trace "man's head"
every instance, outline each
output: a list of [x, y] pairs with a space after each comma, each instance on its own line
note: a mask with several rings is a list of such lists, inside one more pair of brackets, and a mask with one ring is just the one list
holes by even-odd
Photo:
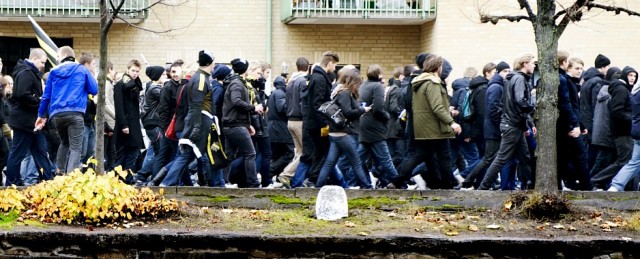
[[127, 66], [127, 73], [130, 77], [132, 79], [137, 79], [141, 68], [141, 64], [138, 60], [134, 59], [130, 61]]
[[611, 61], [605, 56], [601, 54], [598, 54], [596, 58], [594, 63], [595, 67], [601, 74], [606, 75], [611, 63]]
[[113, 79], [115, 76], [115, 71], [113, 67], [113, 63], [109, 61], [107, 63], [107, 68], [108, 72], [107, 75], [111, 78]]
[[496, 66], [496, 72], [504, 79], [506, 79], [506, 77], [511, 71], [509, 64], [503, 61], [500, 61]]
[[242, 58], [235, 58], [237, 59], [233, 59], [230, 63], [231, 63], [233, 72], [237, 74], [242, 76], [246, 75], [247, 71], [249, 67], [249, 62], [246, 60]]
[[584, 62], [580, 59], [576, 57], [573, 57], [568, 60], [567, 71], [567, 73], [572, 77], [576, 78], [580, 78], [583, 71], [584, 66]]
[[430, 73], [437, 73], [438, 76], [440, 76], [442, 72], [443, 60], [444, 59], [440, 56], [435, 55], [431, 55], [424, 61], [423, 66], [423, 72]]
[[488, 62], [483, 68], [483, 75], [486, 79], [490, 80], [495, 75], [496, 71], [496, 65], [492, 62]]
[[329, 51], [325, 52], [324, 51], [321, 61], [321, 65], [327, 73], [333, 73], [335, 70], [335, 68], [339, 61], [339, 57], [336, 53]]
[[66, 58], [68, 57], [72, 57], [75, 58], [75, 53], [73, 49], [71, 47], [67, 46], [63, 46], [58, 49], [57, 56], [57, 61], [60, 62]]
[[431, 54], [427, 53], [421, 53], [416, 56], [415, 61], [417, 65], [420, 70], [424, 70], [424, 62], [425, 62], [427, 58], [431, 56]]
[[393, 75], [394, 79], [402, 80], [402, 78], [400, 78], [404, 76], [403, 72], [403, 70], [404, 72], [403, 67], [396, 67], [394, 70], [394, 71]]
[[470, 79], [471, 79], [477, 76], [478, 72], [477, 71], [474, 67], [469, 67], [467, 68], [466, 68], [464, 73], [463, 76], [464, 77]]
[[202, 50], [201, 50], [198, 55], [198, 63], [202, 70], [211, 72], [213, 70], [215, 57], [214, 56], [210, 51]]
[[411, 64], [404, 66], [404, 68], [403, 75], [406, 77], [410, 77], [413, 72], [419, 69], [416, 65], [412, 64]]
[[179, 81], [182, 79], [183, 73], [182, 63], [176, 61], [175, 63], [174, 61], [170, 67], [170, 71], [169, 73], [171, 80], [178, 82]]
[[634, 68], [629, 66], [625, 66], [622, 71], [622, 79], [628, 84], [626, 85], [633, 86], [637, 81], [638, 73]]
[[380, 80], [382, 77], [382, 69], [380, 65], [376, 64], [373, 64], [369, 66], [367, 70], [367, 78], [371, 80]]
[[270, 78], [271, 72], [272, 69], [270, 64], [266, 62], [263, 61], [259, 63], [262, 71], [262, 75], [264, 79]]
[[151, 81], [155, 82], [159, 81], [162, 77], [165, 71], [165, 70], [163, 67], [159, 66], [148, 66], [145, 70], [145, 74], [149, 77]]
[[42, 71], [44, 68], [47, 60], [47, 56], [43, 49], [38, 48], [34, 48], [30, 53], [29, 57], [29, 61], [33, 63], [35, 65], [38, 70]]
[[263, 78], [262, 68], [261, 67], [260, 63], [256, 62], [250, 62], [247, 72], [249, 78], [258, 79]]
[[97, 73], [95, 73], [95, 67], [96, 69], [95, 62], [95, 58], [93, 54], [91, 53], [81, 53], [81, 55], [78, 61], [81, 65], [85, 66], [88, 70], [97, 75]]
[[309, 61], [305, 58], [303, 57], [299, 57], [296, 62], [296, 65], [297, 71], [302, 72], [308, 72], [309, 66]]
[[568, 65], [569, 53], [566, 51], [561, 50], [557, 52], [557, 58], [559, 67], [565, 71], [567, 70]]
[[535, 67], [535, 57], [531, 54], [525, 54], [525, 55], [518, 57], [514, 62], [514, 70], [522, 72], [526, 74], [533, 74]]

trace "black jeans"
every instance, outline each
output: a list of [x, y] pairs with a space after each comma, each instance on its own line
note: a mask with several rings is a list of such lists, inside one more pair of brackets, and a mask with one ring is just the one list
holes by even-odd
[[496, 180], [499, 172], [506, 163], [515, 155], [519, 162], [519, 172], [523, 175], [530, 176], [531, 175], [531, 166], [530, 168], [531, 159], [526, 139], [524, 135], [524, 130], [510, 125], [501, 124], [502, 138], [499, 150], [496, 157], [487, 171], [484, 178], [480, 184], [479, 189], [484, 190], [488, 190]]
[[294, 144], [290, 143], [277, 143], [271, 142], [272, 154], [272, 161], [270, 165], [270, 172], [271, 176], [278, 175], [283, 172], [286, 166], [291, 162], [294, 157]]
[[[244, 167], [246, 186], [252, 188], [257, 188], [261, 185], [257, 178], [256, 163], [256, 153], [249, 131], [246, 127], [225, 127], [223, 130], [224, 137], [226, 138], [226, 149], [228, 157], [234, 158], [238, 155], [244, 158]], [[225, 170], [229, 171], [233, 167], [229, 165]]]
[[112, 136], [104, 135], [104, 143], [105, 169], [106, 171], [110, 171], [115, 167], [116, 157], [115, 139], [112, 134]]
[[490, 166], [495, 159], [498, 153], [500, 146], [500, 140], [489, 139], [485, 141], [486, 146], [485, 151], [485, 156], [481, 160], [470, 172], [465, 179], [463, 183], [463, 187], [469, 187], [476, 179], [480, 175], [482, 171]]
[[[573, 190], [589, 190], [589, 176], [587, 156], [588, 156], [586, 146], [582, 136], [575, 138], [568, 136], [567, 132], [561, 130], [557, 132], [557, 154], [558, 176], [558, 183], [560, 188], [561, 181], [565, 181], [565, 186]], [[576, 180], [579, 181], [579, 185], [576, 185]]]
[[421, 163], [426, 163], [428, 169], [427, 174], [430, 174], [431, 176], [422, 175], [424, 179], [432, 179], [437, 180], [437, 183], [430, 185], [435, 188], [442, 189], [451, 189], [453, 186], [452, 182], [451, 161], [451, 154], [449, 148], [449, 139], [435, 139], [433, 140], [415, 140], [415, 152], [402, 166], [401, 172], [392, 182], [398, 187], [404, 184], [405, 181], [412, 177], [413, 170]]
[[387, 139], [387, 144], [393, 163], [396, 168], [400, 165], [405, 155], [406, 151], [406, 143], [404, 138], [391, 138]]
[[313, 160], [310, 169], [307, 174], [307, 178], [312, 182], [315, 183], [325, 162], [329, 149], [330, 145], [330, 141], [328, 136], [321, 136], [321, 129], [311, 129], [307, 130], [311, 139], [313, 143]]
[[632, 153], [633, 149], [633, 139], [629, 136], [615, 137], [616, 153], [616, 161], [608, 166], [604, 169], [591, 177], [591, 183], [594, 188], [604, 189], [608, 188], [611, 181], [620, 170], [623, 166], [627, 164], [631, 158]]

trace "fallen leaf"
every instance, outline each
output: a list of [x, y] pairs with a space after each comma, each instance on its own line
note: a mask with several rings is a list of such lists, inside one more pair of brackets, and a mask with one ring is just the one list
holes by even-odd
[[555, 229], [565, 229], [565, 227], [563, 225], [557, 224], [552, 227]]
[[159, 195], [162, 196], [164, 195], [164, 188], [160, 188], [158, 191]]
[[413, 229], [417, 232], [421, 232], [421, 229], [417, 228]]
[[455, 231], [456, 230], [453, 230], [445, 232], [446, 235], [449, 236], [455, 236], [459, 235], [459, 232]]
[[536, 229], [541, 231], [545, 229], [545, 225], [540, 225], [535, 227]]
[[466, 216], [466, 220], [467, 219], [475, 221], [479, 221], [480, 217], [479, 219], [479, 216]]
[[513, 204], [512, 201], [508, 201], [504, 203], [505, 212], [506, 211], [510, 211], [511, 208]]
[[392, 212], [386, 215], [389, 217], [396, 217], [397, 216], [396, 213]]
[[611, 232], [613, 231], [609, 228], [605, 229], [602, 229], [603, 232]]
[[485, 227], [488, 229], [495, 229], [493, 230], [497, 229], [500, 229], [501, 227], [501, 226], [494, 224], [492, 224]]
[[479, 230], [479, 228], [475, 225], [472, 224], [468, 226], [468, 230], [471, 231], [475, 232]]
[[575, 227], [571, 226], [569, 226], [568, 229], [568, 231], [577, 231], [577, 229]]
[[356, 226], [355, 223], [348, 221], [347, 220], [344, 224], [344, 226], [350, 228], [354, 228]]
[[613, 228], [618, 227], [618, 224], [615, 223], [610, 221], [606, 221], [605, 224], [609, 225], [608, 226]]
[[416, 220], [424, 220], [424, 216], [420, 215], [416, 216], [413, 218]]
[[622, 240], [627, 241], [631, 241], [632, 239], [633, 238], [626, 237], [622, 237]]
[[361, 236], [367, 236], [370, 235], [366, 232], [359, 232], [358, 235]]
[[229, 214], [233, 213], [233, 210], [229, 209], [222, 209], [222, 212], [225, 213]]

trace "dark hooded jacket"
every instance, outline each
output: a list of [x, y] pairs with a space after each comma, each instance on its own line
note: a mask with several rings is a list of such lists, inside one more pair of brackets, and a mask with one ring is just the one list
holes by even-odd
[[40, 97], [43, 95], [41, 77], [39, 71], [34, 64], [26, 60], [19, 60], [13, 72], [14, 84], [13, 93], [9, 99], [10, 107], [9, 125], [12, 129], [33, 132], [36, 119], [38, 115], [38, 110], [40, 102]]
[[[318, 130], [328, 125], [327, 124], [320, 115], [318, 111], [319, 107], [324, 103], [330, 100], [330, 96], [332, 87], [332, 81], [326, 71], [320, 66], [315, 66], [310, 76], [309, 74], [309, 80], [306, 98], [306, 105], [302, 105], [303, 113], [303, 120], [304, 128], [310, 130]], [[383, 108], [381, 103], [380, 108]]]
[[223, 119], [222, 121], [223, 127], [249, 127], [251, 124], [251, 119], [250, 115], [255, 111], [255, 106], [253, 105], [246, 85], [247, 83], [242, 77], [236, 74], [230, 74], [224, 81], [227, 88], [224, 94], [223, 111]]
[[626, 84], [622, 79], [611, 82], [608, 90], [611, 97], [610, 105], [611, 117], [611, 132], [614, 137], [630, 136], [631, 132], [631, 112], [632, 110], [630, 100], [630, 92]]
[[281, 77], [277, 77], [274, 81], [274, 87], [276, 88], [271, 94], [267, 103], [268, 111], [266, 116], [269, 123], [269, 135], [271, 143], [284, 143], [293, 144], [293, 140], [287, 126], [287, 117], [286, 89], [285, 80]]
[[[176, 111], [177, 97], [180, 91], [184, 85], [188, 82], [186, 79], [183, 79], [179, 81], [170, 80], [164, 83], [164, 85], [161, 90], [159, 103], [157, 111], [158, 119], [160, 123], [160, 127], [164, 130], [166, 130], [170, 123]], [[176, 121], [176, 127], [178, 123], [183, 124], [183, 121]]]
[[307, 72], [299, 72], [293, 74], [286, 88], [286, 93], [287, 115], [289, 120], [294, 121], [302, 121], [303, 115], [301, 105], [301, 92], [303, 88], [306, 88], [307, 80]]
[[346, 118], [348, 123], [345, 127], [339, 127], [333, 123], [330, 126], [330, 132], [342, 132], [354, 135], [359, 135], [360, 131], [360, 119], [361, 115], [365, 113], [365, 109], [359, 105], [359, 103], [353, 94], [348, 90], [341, 90], [339, 85], [332, 93], [332, 99], [335, 99], [341, 110], [343, 114]]
[[472, 116], [468, 123], [471, 127], [470, 131], [471, 137], [476, 138], [484, 138], [484, 126], [485, 106], [487, 89], [489, 81], [483, 76], [478, 76], [471, 80], [469, 85], [469, 89], [473, 92], [470, 95], [470, 105], [472, 112]]
[[585, 127], [588, 131], [587, 137], [590, 141], [592, 137], [594, 111], [595, 105], [597, 101], [597, 95], [601, 86], [600, 82], [603, 80], [604, 76], [595, 68], [591, 67], [583, 73], [584, 84], [580, 87], [580, 117]]
[[388, 91], [384, 106], [385, 110], [389, 113], [390, 117], [388, 121], [388, 127], [387, 138], [396, 139], [402, 136], [402, 134], [398, 134], [399, 127], [398, 126], [398, 118], [404, 108], [403, 101], [403, 95], [400, 88], [401, 80], [394, 80]]
[[384, 108], [384, 88], [379, 79], [369, 78], [359, 87], [359, 101], [372, 106], [371, 110], [363, 115], [360, 119], [360, 131], [359, 140], [360, 142], [371, 143], [386, 140], [386, 136], [388, 129], [387, 121], [391, 118], [388, 112]]
[[222, 118], [222, 112], [224, 96], [225, 89], [221, 82], [231, 73], [231, 69], [225, 65], [221, 64], [216, 66], [212, 74], [211, 84], [213, 93], [212, 94], [214, 110], [214, 114], [213, 115], [220, 119]]
[[503, 98], [502, 98], [504, 90], [504, 79], [497, 72], [493, 78], [489, 81], [487, 90], [486, 95], [484, 119], [484, 137], [486, 141], [487, 139], [494, 140], [500, 140], [501, 138], [500, 123], [502, 115], [503, 109]]
[[577, 86], [579, 82], [580, 78], [574, 78], [567, 74], [564, 70], [560, 69], [559, 71], [560, 77], [560, 84], [558, 90], [558, 102], [557, 106], [559, 111], [559, 117], [557, 121], [557, 129], [560, 134], [568, 133], [576, 127], [584, 128], [580, 121], [580, 107]]
[[519, 71], [515, 71], [507, 75], [507, 80], [505, 83], [503, 114], [501, 120], [501, 124], [505, 124], [513, 127], [517, 127], [525, 131], [530, 127], [533, 127], [532, 114], [534, 110], [533, 100], [531, 98], [531, 87], [529, 75]]
[[468, 78], [459, 78], [455, 80], [454, 80], [452, 84], [453, 94], [450, 100], [450, 104], [455, 107], [454, 108], [458, 109], [459, 104], [463, 101], [460, 100], [463, 99], [463, 94], [466, 93], [466, 89], [468, 89], [470, 81], [472, 81]]
[[[627, 88], [630, 92], [632, 89], [634, 84], [636, 84], [638, 81], [638, 73], [634, 68], [627, 66], [625, 66], [622, 70], [621, 76], [620, 80], [621, 79], [627, 84]], [[630, 84], [628, 80], [628, 75], [631, 73], [635, 73], [636, 77], [636, 78], [635, 82], [632, 84]]]
[[639, 95], [640, 89], [640, 84], [636, 84], [632, 90], [631, 92], [631, 96], [630, 100], [632, 111], [632, 117], [631, 136], [636, 140], [640, 140], [640, 93]]

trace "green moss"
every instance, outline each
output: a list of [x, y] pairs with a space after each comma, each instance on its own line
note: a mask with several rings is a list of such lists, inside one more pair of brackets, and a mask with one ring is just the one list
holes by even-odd
[[185, 193], [184, 196], [191, 197], [205, 197], [207, 201], [211, 202], [212, 203], [217, 203], [228, 202], [237, 197], [233, 196], [213, 196], [209, 194], [205, 193]]
[[637, 232], [640, 232], [640, 212], [637, 212], [632, 215], [630, 220], [628, 222], [628, 228]]
[[586, 199], [582, 196], [578, 195], [573, 195], [565, 194], [565, 197], [569, 200], [583, 200]]
[[373, 208], [377, 209], [383, 206], [405, 204], [409, 202], [406, 200], [402, 200], [394, 199], [387, 197], [379, 197], [375, 198], [369, 197], [359, 198], [349, 199], [348, 202], [349, 208]]
[[307, 205], [311, 205], [315, 203], [315, 198], [313, 199], [307, 200], [303, 200], [299, 198], [292, 197], [288, 197], [283, 195], [257, 195], [253, 197], [260, 198], [269, 198], [273, 203], [280, 204], [290, 204]]
[[17, 220], [20, 215], [20, 212], [16, 210], [11, 210], [11, 211], [4, 213], [0, 213], [0, 228], [3, 229], [9, 229], [13, 228], [16, 224]]

